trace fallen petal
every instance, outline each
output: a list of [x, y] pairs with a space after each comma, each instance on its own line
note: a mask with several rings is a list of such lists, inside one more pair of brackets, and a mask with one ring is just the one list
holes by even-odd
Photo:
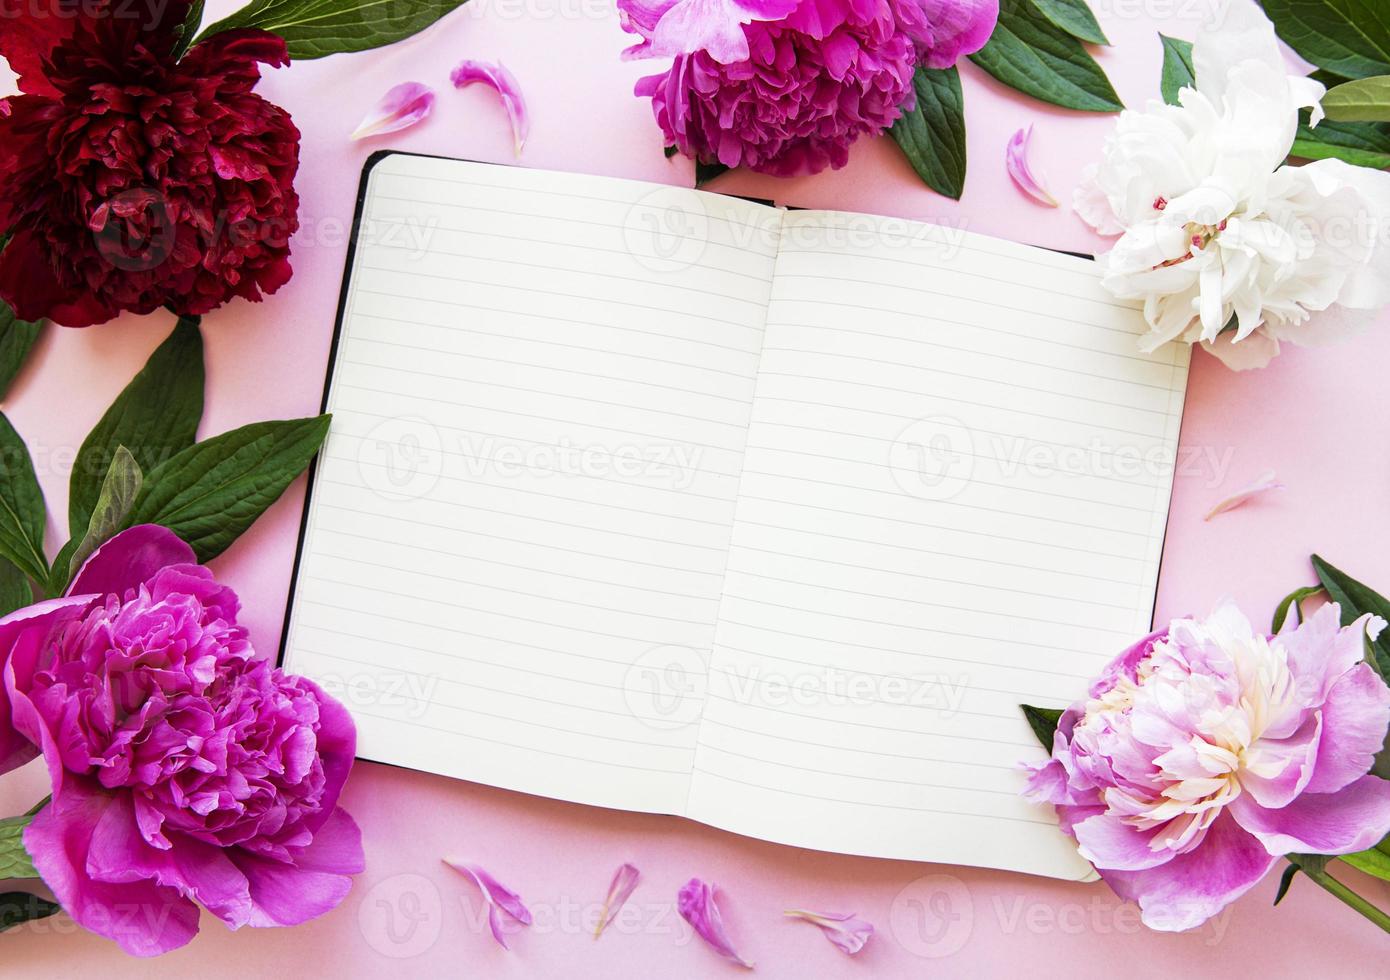
[[697, 934], [716, 950], [720, 955], [745, 968], [752, 969], [754, 964], [741, 956], [735, 951], [722, 923], [722, 919], [715, 898], [717, 887], [706, 883], [697, 878], [692, 878], [678, 892], [678, 910], [682, 917], [691, 924]]
[[405, 82], [391, 88], [361, 122], [350, 138], [355, 141], [373, 136], [400, 131], [418, 123], [430, 115], [435, 103], [435, 94], [432, 89], [418, 82]]
[[525, 99], [515, 78], [506, 67], [499, 63], [491, 63], [473, 60], [464, 60], [451, 72], [451, 80], [457, 89], [482, 81], [497, 91], [501, 97], [513, 131], [516, 152], [519, 156], [529, 135], [530, 121]]
[[1269, 491], [1286, 489], [1283, 484], [1276, 482], [1274, 472], [1270, 471], [1261, 475], [1257, 480], [1220, 501], [1205, 515], [1204, 520], [1208, 521], [1218, 515], [1242, 506], [1254, 497]]
[[616, 872], [612, 880], [594, 936], [597, 939], [616, 916], [633, 892], [640, 878], [639, 870], [631, 863], [624, 863]]
[[496, 941], [505, 949], [510, 949], [502, 924], [502, 918], [498, 911], [504, 912], [520, 924], [528, 926], [532, 924], [532, 916], [517, 894], [504, 886], [480, 866], [446, 858], [444, 863], [474, 881], [481, 893], [488, 907], [489, 926]]
[[1009, 141], [1006, 150], [1006, 168], [1010, 176], [1019, 188], [1035, 200], [1046, 206], [1054, 208], [1058, 207], [1058, 202], [1042, 185], [1039, 179], [1033, 174], [1028, 157], [1033, 128], [1031, 123], [1028, 127], [1018, 130]]
[[875, 932], [872, 923], [857, 918], [851, 913], [819, 913], [801, 909], [786, 910], [784, 914], [790, 917], [802, 919], [818, 926], [829, 941], [848, 955], [853, 955], [861, 951]]

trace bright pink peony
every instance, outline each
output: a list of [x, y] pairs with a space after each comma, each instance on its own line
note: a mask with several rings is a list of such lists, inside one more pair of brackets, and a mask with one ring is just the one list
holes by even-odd
[[635, 94], [651, 98], [656, 119], [670, 145], [699, 160], [786, 176], [845, 166], [850, 145], [860, 136], [884, 131], [915, 103], [912, 76], [919, 63], [939, 69], [982, 47], [992, 32], [999, 8], [995, 0], [618, 0], [623, 26], [643, 39], [627, 53], [634, 57], [675, 56], [669, 71], [640, 80]]
[[1336, 604], [1324, 606], [1300, 626], [1270, 637], [1258, 633], [1233, 605], [1223, 603], [1206, 621], [1178, 620], [1119, 655], [1090, 690], [1090, 697], [1066, 710], [1057, 729], [1051, 760], [1033, 770], [1029, 797], [1055, 805], [1063, 827], [1118, 895], [1139, 902], [1146, 925], [1173, 932], [1198, 926], [1255, 885], [1279, 857], [1288, 853], [1343, 854], [1370, 848], [1390, 831], [1390, 782], [1367, 774], [1390, 726], [1390, 689], [1363, 659], [1365, 636], [1385, 625], [1367, 616], [1342, 629]]
[[137, 955], [156, 955], [186, 944], [197, 931], [199, 903], [231, 927], [294, 925], [325, 913], [341, 902], [364, 863], [359, 828], [336, 803], [355, 756], [355, 728], [346, 710], [311, 683], [258, 660], [237, 617], [239, 600], [199, 565], [191, 549], [168, 530], [146, 524], [121, 533], [97, 551], [78, 574], [67, 597], [37, 604], [0, 619], [0, 660], [4, 683], [0, 701], [0, 774], [42, 753], [53, 785], [53, 798], [25, 831], [24, 842], [40, 875], [75, 921]]
[[298, 166], [299, 133], [286, 112], [253, 93], [262, 65], [288, 62], [284, 40], [261, 30], [235, 30], [213, 35], [176, 62], [173, 51], [190, 0], [173, 0], [158, 10], [109, 0], [90, 0], [59, 12], [47, 3], [0, 0], [0, 54], [17, 70], [21, 94], [0, 100], [0, 237], [13, 236], [0, 255], [0, 295], [26, 320], [46, 317], [74, 328], [104, 322], [125, 311], [145, 314], [166, 306], [181, 314], [205, 314], [237, 296], [257, 301], [290, 279], [289, 240], [298, 227], [298, 199], [292, 183]]

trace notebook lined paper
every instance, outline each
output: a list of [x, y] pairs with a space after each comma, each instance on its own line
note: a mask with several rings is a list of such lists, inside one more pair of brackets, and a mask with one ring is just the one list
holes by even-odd
[[1040, 755], [1016, 704], [1066, 705], [1104, 661], [1149, 627], [1186, 379], [1186, 349], [1139, 355], [1140, 316], [1102, 291], [1090, 262], [975, 236], [932, 236], [926, 226], [826, 212], [789, 213], [697, 191], [393, 154], [375, 166], [368, 184], [330, 387], [331, 435], [312, 490], [284, 657], [346, 700], [358, 720], [362, 756], [547, 796], [620, 808], [682, 814], [747, 835], [827, 850], [1000, 867], [1073, 878], [1087, 871], [1045, 810], [1021, 802], [1017, 760]]

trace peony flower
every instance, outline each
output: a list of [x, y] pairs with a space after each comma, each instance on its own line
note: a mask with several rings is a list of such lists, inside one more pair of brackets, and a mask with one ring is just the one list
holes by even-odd
[[1056, 806], [1061, 824], [1118, 895], [1139, 902], [1144, 923], [1158, 930], [1178, 931], [1196, 927], [1255, 885], [1279, 857], [1288, 853], [1345, 854], [1369, 848], [1390, 832], [1390, 782], [1367, 774], [1390, 726], [1390, 689], [1363, 659], [1365, 638], [1386, 625], [1368, 615], [1342, 629], [1336, 604], [1325, 605], [1301, 625], [1274, 636], [1258, 635], [1234, 605], [1223, 603], [1205, 620], [1179, 620], [1127, 649], [1059, 720], [1050, 760], [1032, 769], [1027, 795]]
[[156, 955], [186, 944], [197, 931], [198, 903], [231, 927], [294, 925], [323, 914], [341, 902], [364, 863], [360, 832], [337, 802], [355, 755], [355, 728], [345, 709], [308, 680], [286, 674], [255, 656], [244, 629], [236, 624], [239, 603], [233, 591], [218, 584], [187, 545], [166, 529], [144, 524], [117, 535], [96, 551], [76, 576], [67, 596], [28, 607], [1, 619], [0, 774], [41, 753], [52, 779], [52, 800], [24, 831], [24, 844], [42, 878], [75, 921], [137, 955]]
[[95, 0], [57, 18], [43, 5], [0, 0], [0, 54], [19, 70], [21, 94], [0, 101], [0, 230], [13, 236], [0, 255], [0, 295], [25, 319], [51, 318], [70, 327], [101, 323], [124, 311], [147, 313], [167, 305], [180, 314], [204, 314], [238, 296], [252, 300], [274, 292], [290, 278], [289, 238], [298, 228], [298, 200], [292, 184], [298, 165], [299, 134], [286, 112], [253, 93], [261, 64], [282, 65], [289, 61], [283, 40], [260, 30], [233, 30], [213, 35], [175, 62], [173, 51], [189, 0], [176, 0], [158, 11], [121, 12], [112, 0]]
[[1313, 79], [1288, 76], [1271, 23], [1254, 5], [1242, 2], [1224, 7], [1193, 44], [1196, 87], [1181, 90], [1179, 107], [1151, 102], [1145, 112], [1123, 112], [1097, 166], [1089, 167], [1074, 200], [1077, 212], [1101, 234], [1122, 235], [1111, 251], [1100, 257], [1107, 287], [1119, 298], [1142, 300], [1150, 331], [1142, 346], [1149, 351], [1170, 340], [1199, 343], [1235, 369], [1262, 366], [1278, 353], [1280, 340], [1304, 345], [1330, 341], [1367, 322], [1390, 297], [1390, 174], [1326, 159], [1301, 167], [1282, 166], [1295, 138], [1300, 107], [1313, 107], [1316, 122], [1324, 87]]
[[623, 27], [644, 39], [627, 53], [634, 57], [675, 56], [670, 70], [639, 80], [635, 94], [651, 98], [655, 117], [669, 143], [699, 160], [786, 176], [845, 166], [849, 147], [860, 136], [882, 132], [914, 105], [913, 74], [918, 63], [941, 68], [984, 45], [999, 13], [997, 0], [662, 0], [618, 0]]

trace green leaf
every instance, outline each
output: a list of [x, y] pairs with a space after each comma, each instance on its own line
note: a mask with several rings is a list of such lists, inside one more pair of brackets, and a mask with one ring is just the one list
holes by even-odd
[[[1331, 600], [1339, 604], [1342, 625], [1347, 626], [1364, 614], [1370, 613], [1390, 621], [1390, 601], [1376, 592], [1330, 564], [1317, 555], [1312, 555], [1311, 561], [1318, 578], [1328, 593]], [[1382, 677], [1390, 676], [1390, 630], [1385, 630], [1371, 645], [1373, 652], [1374, 665]]]
[[967, 165], [963, 95], [956, 67], [938, 70], [918, 67], [914, 76], [916, 103], [913, 110], [905, 113], [892, 127], [891, 133], [918, 175], [930, 188], [957, 201], [963, 193]]
[[1314, 129], [1301, 123], [1290, 152], [1291, 156], [1308, 160], [1335, 158], [1357, 166], [1379, 169], [1390, 167], [1390, 125], [1377, 123], [1346, 123], [1324, 120]]
[[1059, 709], [1042, 708], [1024, 704], [1020, 706], [1027, 722], [1035, 735], [1044, 748], [1050, 752], [1053, 747], [1053, 737], [1063, 711]]
[[1182, 87], [1195, 87], [1195, 73], [1192, 61], [1192, 42], [1170, 37], [1160, 34], [1163, 51], [1163, 61], [1160, 87], [1164, 102], [1171, 105], [1179, 104], [1178, 94]]
[[1051, 23], [1074, 37], [1086, 42], [1103, 45], [1110, 44], [1085, 0], [1031, 0], [1032, 5]]
[[201, 24], [205, 10], [205, 0], [193, 0], [179, 29], [179, 38], [172, 55], [176, 59], [181, 58], [191, 46]]
[[43, 326], [42, 322], [23, 321], [16, 318], [12, 308], [0, 299], [0, 399], [5, 396], [39, 336]]
[[280, 35], [287, 43], [291, 59], [297, 61], [382, 47], [415, 35], [461, 5], [465, 0], [287, 0], [253, 0], [247, 6], [204, 30], [198, 41], [220, 32], [240, 28], [258, 28]]
[[665, 146], [663, 151], [665, 159], [670, 159], [679, 153], [679, 148], [675, 144], [671, 145]]
[[168, 338], [152, 354], [144, 367], [123, 390], [84, 441], [74, 461], [69, 493], [69, 537], [80, 541], [86, 533], [104, 480], [118, 446], [125, 446], [145, 474], [193, 444], [203, 411], [205, 375], [203, 360], [203, 343], [197, 318], [182, 318]]
[[1331, 88], [1321, 100], [1328, 119], [1345, 122], [1390, 121], [1390, 74], [1346, 82]]
[[328, 433], [330, 416], [251, 424], [189, 447], [147, 475], [145, 485], [130, 516], [129, 524], [162, 524], [190, 544], [201, 562], [210, 561], [232, 544], [284, 491], [309, 463]]
[[34, 601], [33, 592], [28, 577], [8, 560], [0, 560], [0, 617], [30, 604]]
[[6, 558], [28, 577], [40, 582], [47, 582], [48, 568], [43, 552], [46, 512], [43, 498], [26, 445], [5, 416], [0, 413], [0, 558]]
[[85, 535], [68, 558], [68, 580], [74, 577], [83, 564], [100, 545], [124, 528], [143, 483], [143, 474], [132, 454], [123, 446], [118, 446], [104, 480]]
[[1390, 73], [1390, 17], [1382, 0], [1263, 0], [1264, 9], [1280, 37], [1308, 62], [1347, 78]]
[[27, 851], [24, 846], [22, 836], [24, 830], [32, 820], [31, 815], [0, 819], [0, 880], [34, 878], [38, 877]]
[[1390, 882], [1390, 836], [1380, 841], [1374, 848], [1350, 854], [1342, 855], [1339, 858], [1362, 872]]
[[996, 30], [985, 47], [969, 57], [975, 64], [1006, 85], [1046, 102], [1081, 111], [1111, 112], [1123, 109], [1123, 105], [1103, 71], [1079, 41], [1044, 18], [1028, 5], [1009, 5], [1001, 12]]
[[702, 186], [732, 169], [718, 162], [708, 163], [697, 159], [695, 165], [695, 180], [697, 188]]
[[22, 892], [0, 892], [0, 933], [29, 921], [46, 918], [62, 911], [61, 906], [35, 895]]
[[1281, 631], [1289, 611], [1293, 608], [1301, 625], [1303, 620], [1301, 604], [1304, 600], [1323, 591], [1323, 586], [1314, 586], [1302, 587], [1294, 590], [1280, 602], [1272, 619], [1271, 633], [1277, 633]]
[[1297, 864], [1290, 863], [1285, 869], [1282, 875], [1273, 903], [1277, 907], [1286, 895], [1291, 885], [1294, 878], [1300, 870]]

